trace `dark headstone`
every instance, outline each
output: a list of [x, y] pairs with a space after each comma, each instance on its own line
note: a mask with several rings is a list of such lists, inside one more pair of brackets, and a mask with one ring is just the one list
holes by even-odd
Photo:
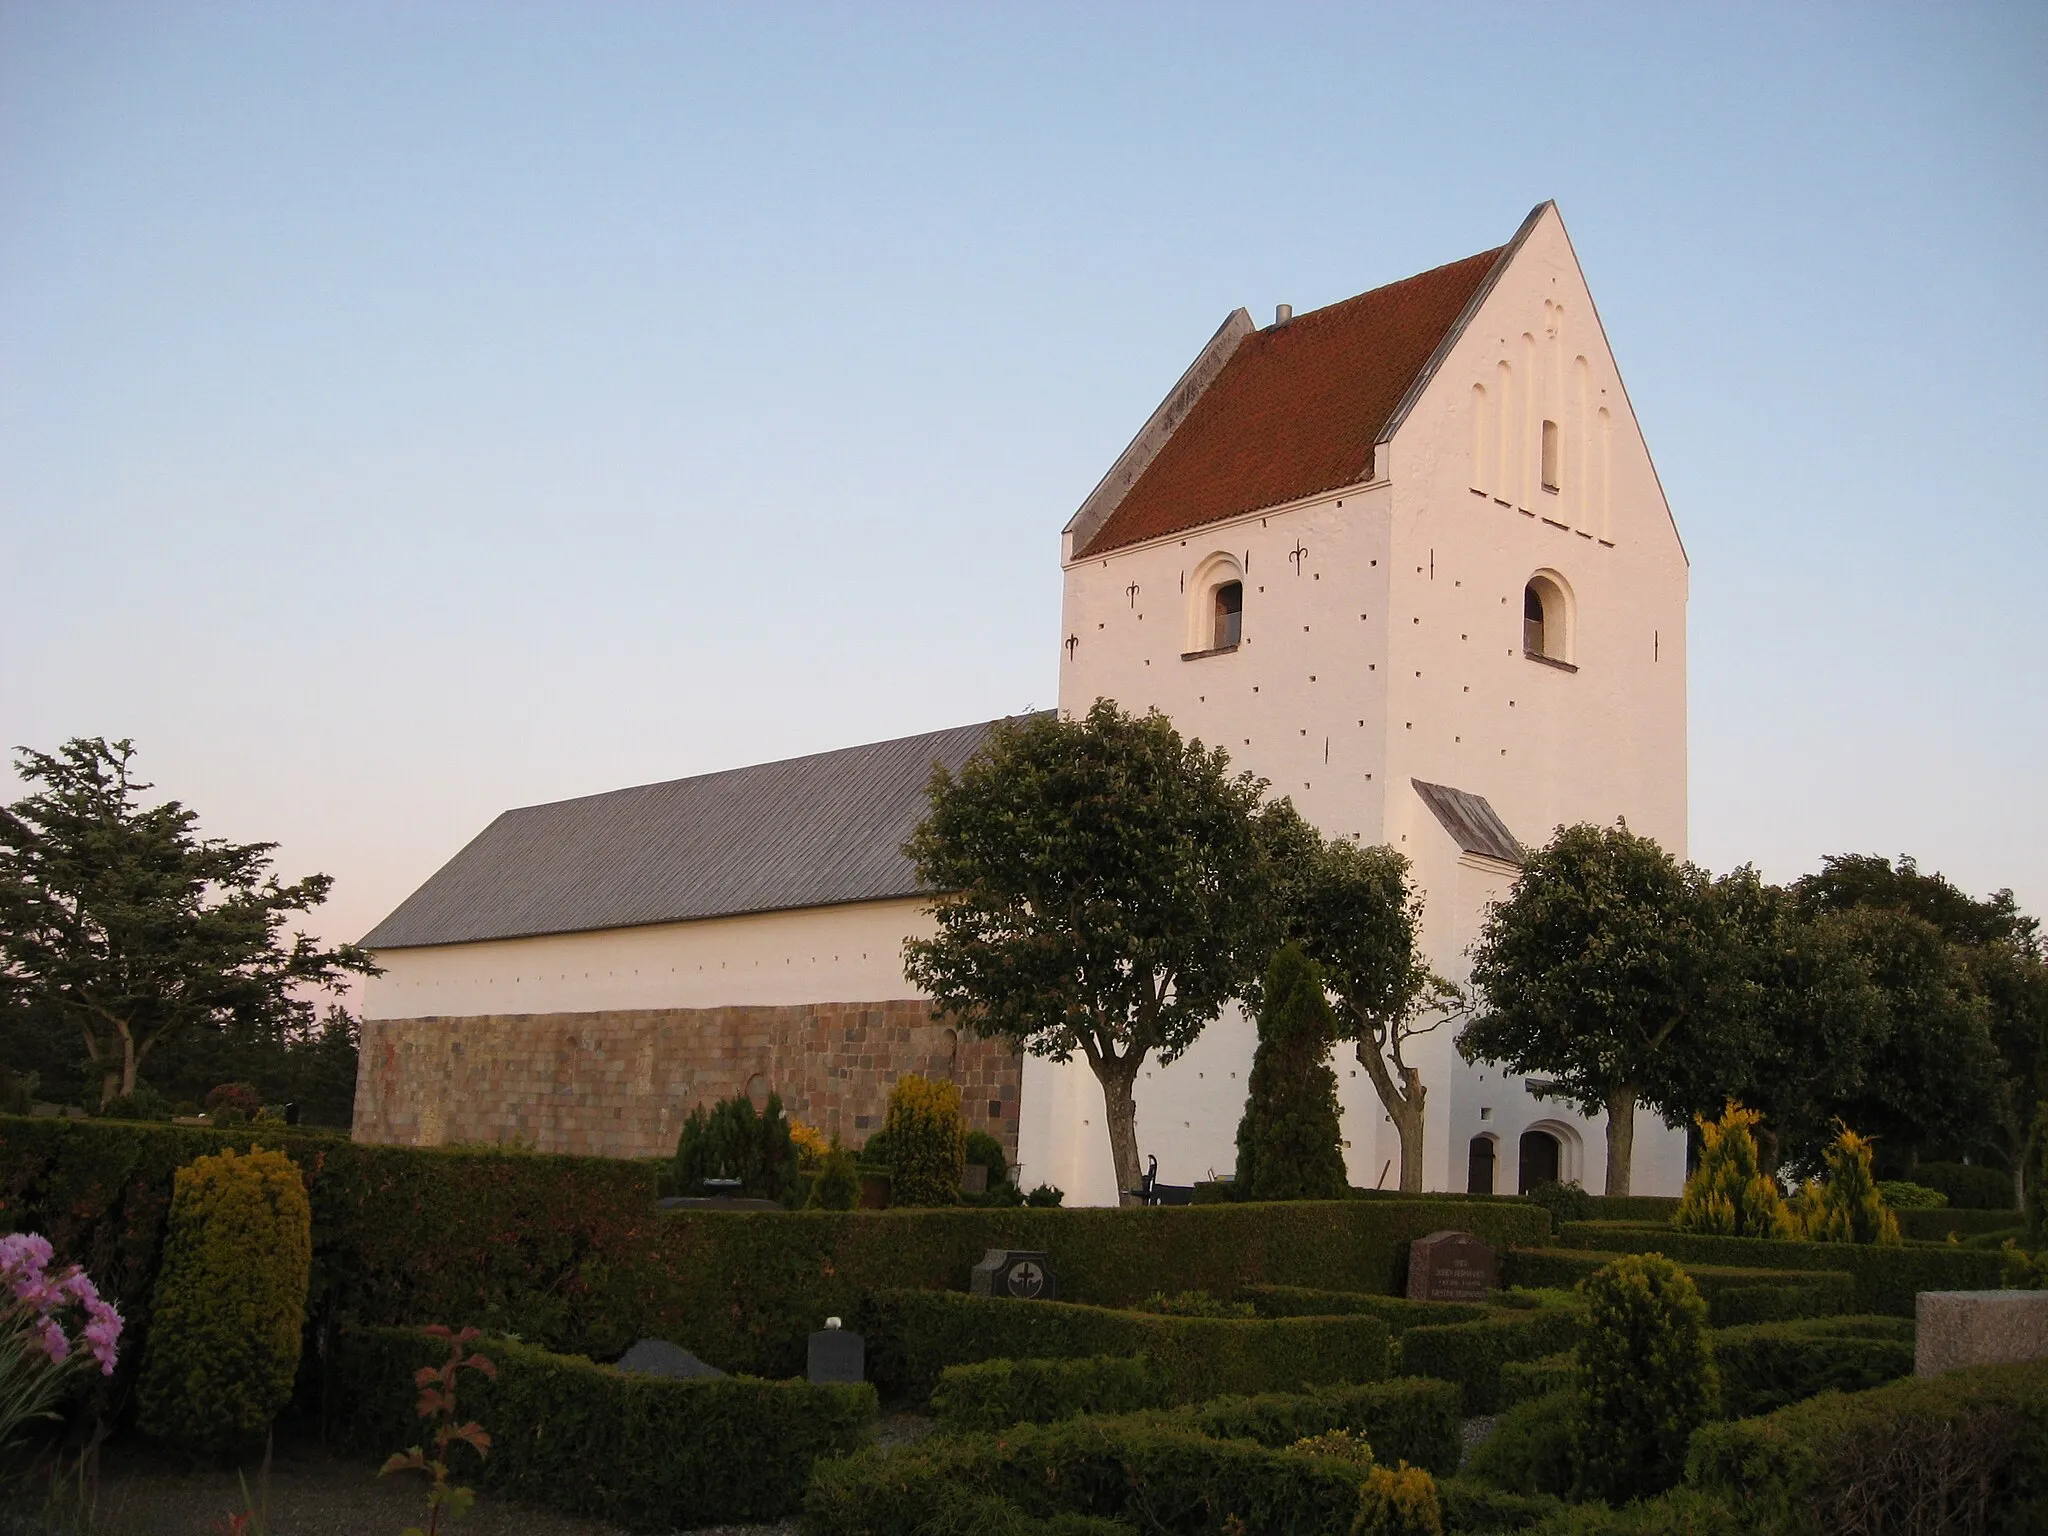
[[813, 1384], [862, 1382], [865, 1378], [864, 1336], [841, 1328], [839, 1318], [829, 1318], [825, 1329], [813, 1333], [809, 1336], [807, 1378]]
[[618, 1369], [638, 1374], [675, 1379], [723, 1378], [726, 1373], [698, 1359], [689, 1352], [665, 1340], [647, 1338], [636, 1342], [616, 1364]]
[[1046, 1253], [1039, 1251], [989, 1250], [970, 1273], [970, 1289], [973, 1294], [1021, 1299], [1051, 1300], [1057, 1298], [1057, 1284]]
[[1442, 1231], [1415, 1240], [1410, 1244], [1407, 1292], [1408, 1299], [1436, 1301], [1482, 1301], [1497, 1284], [1497, 1255], [1491, 1246], [1470, 1234], [1456, 1231]]
[[860, 1186], [859, 1209], [882, 1209], [887, 1207], [890, 1201], [891, 1181], [889, 1173], [861, 1173]]
[[965, 1193], [980, 1194], [987, 1192], [988, 1184], [989, 1170], [985, 1164], [969, 1163], [963, 1166], [960, 1190]]

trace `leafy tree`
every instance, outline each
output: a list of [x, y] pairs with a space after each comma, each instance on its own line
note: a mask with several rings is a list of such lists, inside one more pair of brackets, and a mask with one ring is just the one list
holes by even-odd
[[77, 1031], [100, 1082], [100, 1102], [133, 1092], [144, 1063], [161, 1042], [195, 1026], [210, 1025], [275, 1036], [313, 1019], [306, 990], [341, 991], [349, 973], [374, 974], [370, 956], [352, 944], [324, 950], [308, 935], [283, 931], [291, 914], [308, 912], [324, 901], [333, 881], [321, 873], [284, 885], [270, 871], [273, 843], [238, 844], [198, 836], [196, 814], [175, 801], [145, 807], [138, 797], [152, 786], [131, 779], [132, 742], [72, 739], [55, 756], [23, 748], [15, 771], [38, 791], [0, 812], [0, 969], [9, 992], [43, 1018]]
[[1457, 991], [1430, 970], [1417, 950], [1421, 902], [1408, 883], [1409, 861], [1389, 847], [1363, 847], [1342, 839], [1324, 839], [1284, 802], [1262, 820], [1270, 884], [1286, 914], [1287, 929], [1321, 970], [1324, 985], [1335, 998], [1337, 1037], [1351, 1041], [1399, 1138], [1402, 1191], [1422, 1191], [1426, 1089], [1418, 1069], [1405, 1059], [1409, 1042], [1442, 1027], [1461, 1000]]
[[905, 975], [932, 997], [936, 1013], [959, 1017], [974, 1031], [1059, 1062], [1081, 1055], [1099, 1080], [1118, 1189], [1135, 1190], [1140, 1180], [1134, 1083], [1150, 1054], [1170, 1063], [1190, 1046], [1225, 1003], [1244, 992], [1261, 960], [1257, 941], [1268, 929], [1255, 820], [1264, 781], [1228, 771], [1227, 754], [1183, 739], [1157, 710], [1137, 718], [1100, 699], [1082, 719], [1039, 717], [1001, 724], [957, 775], [938, 768], [932, 780], [930, 809], [906, 848], [933, 899], [934, 937], [905, 943]]
[[1712, 1098], [1731, 1053], [1748, 1049], [1739, 950], [1703, 872], [1623, 827], [1581, 825], [1560, 829], [1551, 844], [1530, 854], [1509, 898], [1491, 911], [1474, 950], [1472, 980], [1484, 1004], [1457, 1040], [1465, 1058], [1502, 1063], [1509, 1071], [1549, 1073], [1584, 1114], [1607, 1113], [1607, 1195], [1630, 1192], [1635, 1106], [1647, 1103], [1674, 1124]]
[[1237, 1134], [1237, 1185], [1244, 1195], [1255, 1200], [1340, 1199], [1347, 1189], [1336, 1078], [1327, 1061], [1335, 1027], [1320, 974], [1298, 945], [1288, 944], [1276, 952], [1266, 977], [1258, 1020], [1259, 1039], [1250, 1076], [1248, 1096]]

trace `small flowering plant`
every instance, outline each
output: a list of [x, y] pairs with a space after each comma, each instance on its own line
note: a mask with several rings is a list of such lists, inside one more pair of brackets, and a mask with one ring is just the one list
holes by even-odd
[[123, 1321], [118, 1311], [100, 1297], [90, 1278], [76, 1264], [53, 1274], [49, 1267], [54, 1253], [47, 1239], [33, 1232], [0, 1236], [0, 1449], [6, 1448], [32, 1420], [55, 1417], [54, 1407], [89, 1365], [96, 1362], [102, 1375], [113, 1373]]

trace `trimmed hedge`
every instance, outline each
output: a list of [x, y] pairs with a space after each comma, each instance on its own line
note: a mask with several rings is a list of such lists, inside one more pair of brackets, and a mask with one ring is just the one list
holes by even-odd
[[879, 1289], [960, 1287], [987, 1248], [1047, 1249], [1068, 1298], [1124, 1306], [1162, 1290], [1204, 1289], [1225, 1300], [1247, 1283], [1311, 1284], [1392, 1295], [1404, 1287], [1408, 1241], [1454, 1223], [1497, 1246], [1543, 1241], [1548, 1213], [1523, 1201], [1461, 1202], [1451, 1223], [1442, 1200], [1399, 1199], [1085, 1210], [963, 1208], [868, 1212], [656, 1212], [660, 1163], [473, 1149], [372, 1146], [297, 1132], [0, 1116], [0, 1226], [44, 1231], [63, 1258], [84, 1264], [129, 1321], [123, 1360], [140, 1359], [175, 1168], [225, 1147], [278, 1146], [301, 1168], [313, 1210], [315, 1321], [346, 1315], [370, 1324], [471, 1323], [574, 1353], [613, 1358], [639, 1336], [665, 1336], [725, 1369], [799, 1375], [810, 1331]]
[[983, 1297], [943, 1291], [897, 1291], [877, 1294], [856, 1312], [867, 1339], [871, 1378], [891, 1401], [921, 1402], [930, 1397], [945, 1367], [999, 1359], [1018, 1360], [1143, 1353], [1160, 1376], [1168, 1402], [1187, 1403], [1227, 1394], [1301, 1390], [1306, 1387], [1377, 1380], [1389, 1374], [1389, 1330], [1382, 1320], [1368, 1316], [1236, 1319], [1167, 1316], [1068, 1303]]
[[1952, 1234], [1962, 1237], [1979, 1236], [1995, 1233], [2003, 1234], [2024, 1230], [2020, 1212], [2009, 1210], [1985, 1210], [1961, 1208], [1907, 1208], [1893, 1211], [1903, 1235], [1908, 1241], [1943, 1242]]
[[1568, 1384], [1505, 1406], [1487, 1437], [1475, 1447], [1467, 1463], [1468, 1474], [1479, 1481], [1517, 1494], [1562, 1497], [1570, 1492], [1575, 1481], [1574, 1448], [1585, 1421], [1585, 1401], [1576, 1386]]
[[1722, 1385], [1724, 1416], [1742, 1419], [1763, 1414], [1827, 1391], [1860, 1391], [1913, 1373], [1915, 1360], [1912, 1323], [1891, 1317], [1829, 1318], [1719, 1329], [1710, 1338]]
[[1973, 1368], [1931, 1378], [1911, 1378], [1851, 1394], [1828, 1393], [1763, 1416], [1706, 1426], [1694, 1435], [1688, 1460], [1687, 1483], [1744, 1510], [1749, 1530], [1781, 1536], [1875, 1529], [1872, 1512], [1885, 1513], [1885, 1529], [1925, 1531], [2040, 1530], [2048, 1521], [2048, 1362]]
[[[479, 1464], [461, 1458], [462, 1479], [537, 1505], [598, 1517], [635, 1531], [666, 1531], [681, 1525], [774, 1520], [797, 1510], [817, 1460], [847, 1454], [868, 1443], [878, 1410], [873, 1387], [739, 1378], [679, 1380], [633, 1374], [500, 1338], [487, 1338], [476, 1345], [498, 1369], [495, 1382], [467, 1373], [457, 1385], [463, 1416], [481, 1422], [492, 1435], [491, 1455]], [[411, 1328], [346, 1330], [337, 1340], [331, 1412], [345, 1446], [376, 1457], [422, 1441], [413, 1372], [446, 1361], [449, 1346]]]
[[[1711, 1321], [1717, 1327], [1842, 1313], [1850, 1310], [1857, 1291], [1853, 1275], [1843, 1270], [1788, 1270], [1782, 1267], [1741, 1267], [1696, 1261], [1659, 1244], [1648, 1243], [1608, 1251], [1580, 1248], [1516, 1249], [1503, 1256], [1503, 1270], [1518, 1286], [1568, 1288], [1626, 1253], [1660, 1253], [1683, 1266], [1708, 1302]], [[1781, 1244], [1776, 1246], [1816, 1247], [1842, 1253], [1848, 1245]], [[1748, 1239], [1689, 1239], [1691, 1241], [1750, 1243]], [[1672, 1239], [1685, 1239], [1683, 1234], [1667, 1233]]]
[[1631, 1195], [1623, 1196], [1596, 1195], [1592, 1197], [1598, 1221], [1669, 1224], [1676, 1212], [1680, 1202], [1678, 1197], [1670, 1196]]
[[1470, 1477], [1440, 1478], [1438, 1488], [1447, 1533], [1483, 1533], [1494, 1536], [1500, 1533], [1547, 1528], [1546, 1522], [1569, 1508], [1553, 1495], [1524, 1495], [1502, 1490]]
[[1505, 1360], [1500, 1367], [1500, 1403], [1504, 1410], [1520, 1403], [1572, 1388], [1575, 1381], [1574, 1355], [1569, 1349], [1531, 1360]]
[[1659, 1251], [1697, 1273], [1695, 1265], [1754, 1267], [1799, 1271], [1845, 1271], [1854, 1277], [1854, 1295], [1848, 1310], [1911, 1317], [1915, 1312], [1915, 1296], [1921, 1290], [1994, 1289], [2000, 1285], [2001, 1261], [1998, 1255], [1949, 1244], [1881, 1246], [1709, 1236], [1627, 1224], [1571, 1223], [1562, 1228], [1556, 1246], [1619, 1252]]
[[2012, 1177], [2009, 1173], [1976, 1165], [1953, 1163], [1927, 1163], [1917, 1165], [1910, 1178], [1915, 1182], [1947, 1195], [1951, 1207], [2003, 1212], [2016, 1216], [2017, 1205]]
[[1351, 1529], [1367, 1468], [1349, 1463], [1209, 1436], [1142, 1416], [1134, 1419], [1071, 1419], [1048, 1425], [1019, 1425], [997, 1436], [934, 1437], [887, 1455], [869, 1454], [818, 1465], [804, 1506], [806, 1536], [921, 1536], [930, 1509], [949, 1487], [1002, 1498], [1036, 1519], [1065, 1514], [1125, 1519], [1155, 1536], [1212, 1536], [1232, 1528], [1265, 1536], [1322, 1536]]
[[1407, 1377], [1385, 1382], [1321, 1388], [1309, 1393], [1220, 1398], [1174, 1411], [1163, 1420], [1220, 1439], [1242, 1439], [1280, 1450], [1300, 1439], [1342, 1428], [1363, 1435], [1372, 1447], [1376, 1462], [1391, 1465], [1403, 1460], [1442, 1476], [1456, 1471], [1462, 1452], [1460, 1394], [1454, 1383]]
[[1083, 1414], [1116, 1414], [1167, 1406], [1167, 1382], [1144, 1356], [1097, 1355], [1073, 1358], [993, 1360], [944, 1368], [931, 1395], [931, 1406], [941, 1427], [953, 1431], [996, 1430], [1022, 1422], [1044, 1423]]
[[1403, 1297], [1302, 1287], [1254, 1284], [1241, 1287], [1236, 1299], [1250, 1302], [1262, 1317], [1361, 1315], [1376, 1316], [1387, 1322], [1395, 1338], [1410, 1326], [1478, 1321], [1492, 1314], [1490, 1306], [1480, 1303], [1411, 1300]]
[[1467, 1414], [1491, 1414], [1503, 1406], [1501, 1367], [1508, 1361], [1537, 1359], [1570, 1347], [1577, 1336], [1582, 1314], [1574, 1307], [1557, 1306], [1525, 1310], [1503, 1310], [1480, 1322], [1410, 1327], [1400, 1335], [1397, 1366], [1402, 1375], [1433, 1377], [1459, 1385]]

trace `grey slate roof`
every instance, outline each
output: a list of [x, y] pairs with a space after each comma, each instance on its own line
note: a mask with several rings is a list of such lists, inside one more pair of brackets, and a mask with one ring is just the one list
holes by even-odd
[[1411, 783], [1462, 851], [1519, 865], [1524, 861], [1524, 850], [1485, 798], [1462, 790], [1411, 779]]
[[362, 940], [367, 949], [392, 949], [576, 932], [922, 894], [902, 846], [925, 811], [927, 785], [935, 763], [956, 770], [981, 745], [995, 722], [984, 722], [916, 736], [504, 812]]

